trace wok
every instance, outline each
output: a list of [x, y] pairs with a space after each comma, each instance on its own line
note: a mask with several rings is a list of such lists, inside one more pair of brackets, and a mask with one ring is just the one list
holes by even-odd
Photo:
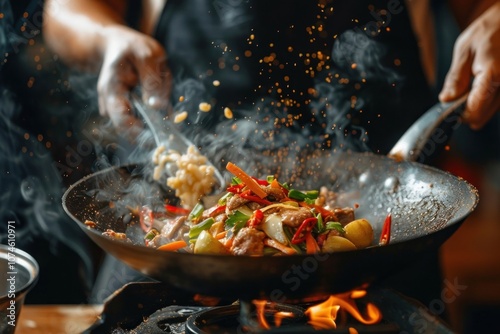
[[[276, 301], [295, 300], [307, 297], [322, 296], [364, 286], [406, 265], [428, 252], [435, 251], [460, 225], [478, 204], [477, 190], [467, 182], [448, 173], [411, 160], [430, 154], [432, 150], [427, 148], [441, 145], [449, 134], [433, 130], [444, 125], [453, 130], [465, 100], [461, 100], [451, 104], [438, 104], [432, 108], [414, 124], [394, 147], [389, 156], [366, 153], [312, 153], [298, 165], [294, 166], [294, 187], [316, 188], [325, 185], [339, 194], [338, 203], [343, 206], [359, 206], [355, 216], [368, 218], [374, 228], [376, 240], [380, 234], [387, 213], [392, 212], [392, 225], [391, 242], [387, 245], [346, 252], [272, 257], [254, 257], [223, 255], [205, 255], [159, 251], [142, 245], [138, 225], [129, 208], [143, 205], [162, 206], [166, 197], [175, 200], [172, 190], [152, 180], [149, 164], [113, 167], [85, 177], [69, 188], [63, 196], [63, 206], [70, 217], [105, 251], [137, 270], [153, 278], [191, 292], [221, 297], [264, 298]], [[107, 228], [126, 233], [135, 243], [124, 242], [100, 235]], [[280, 168], [280, 181], [287, 180], [289, 168]], [[254, 176], [266, 175], [274, 170], [271, 166], [269, 170], [256, 170]], [[84, 223], [88, 219], [97, 223], [96, 228], [89, 228]], [[283, 158], [279, 167], [295, 164]]]

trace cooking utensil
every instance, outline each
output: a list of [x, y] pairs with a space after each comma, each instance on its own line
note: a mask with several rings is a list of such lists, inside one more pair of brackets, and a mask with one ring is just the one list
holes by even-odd
[[[123, 166], [101, 171], [82, 179], [67, 190], [63, 198], [64, 209], [101, 248], [144, 274], [191, 292], [224, 297], [265, 298], [275, 301], [293, 300], [304, 297], [321, 296], [360, 287], [407, 265], [414, 259], [436, 250], [460, 225], [478, 204], [477, 190], [467, 182], [448, 173], [419, 163], [400, 159], [422, 156], [424, 145], [398, 143], [391, 157], [367, 153], [331, 153], [312, 154], [305, 159], [294, 185], [313, 188], [325, 185], [339, 194], [339, 205], [352, 206], [360, 204], [355, 215], [369, 219], [374, 228], [376, 238], [380, 235], [385, 217], [391, 211], [392, 218], [391, 242], [385, 246], [376, 246], [349, 252], [271, 257], [253, 257], [193, 254], [158, 251], [141, 245], [115, 240], [102, 236], [101, 232], [109, 228], [119, 232], [127, 232], [131, 239], [135, 239], [134, 228], [127, 205], [161, 204], [165, 198], [173, 195], [146, 179], [140, 166]], [[444, 125], [454, 124], [459, 119], [453, 115], [463, 109], [463, 99], [460, 103], [438, 104], [422, 117], [416, 124], [431, 117], [439, 118]], [[272, 158], [260, 157], [262, 166], [270, 166], [270, 170], [259, 170], [257, 176], [272, 172]], [[97, 222], [97, 228], [88, 228], [82, 223], [87, 219]], [[278, 179], [286, 181], [288, 176], [285, 171]], [[136, 189], [144, 189], [146, 196], [142, 196]], [[417, 142], [427, 141], [419, 137]], [[415, 125], [408, 131], [413, 133]]]
[[[144, 105], [140, 97], [135, 93], [131, 93], [131, 101], [135, 109], [140, 115], [152, 133], [155, 143], [157, 147], [163, 146], [168, 150], [173, 150], [183, 154], [187, 152], [189, 147], [192, 147], [199, 152], [198, 147], [190, 140], [181, 133], [174, 125], [166, 115], [166, 117], [162, 117], [158, 110], [154, 110]], [[220, 171], [207, 159], [206, 165], [210, 166], [214, 169], [215, 183], [212, 193], [217, 194], [225, 190], [226, 183]], [[171, 177], [175, 177], [177, 169], [175, 162], [167, 162], [165, 170], [166, 174]]]
[[35, 286], [38, 280], [39, 272], [39, 266], [36, 260], [29, 254], [11, 245], [13, 239], [9, 238], [9, 244], [11, 246], [0, 244], [0, 320], [0, 333], [7, 334], [13, 334], [16, 330], [20, 313], [24, 305], [25, 299], [30, 290]]

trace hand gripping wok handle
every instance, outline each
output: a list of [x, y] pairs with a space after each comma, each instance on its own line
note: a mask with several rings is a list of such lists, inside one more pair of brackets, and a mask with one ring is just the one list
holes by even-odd
[[397, 160], [414, 161], [423, 162], [446, 144], [449, 139], [451, 132], [457, 128], [460, 122], [459, 121], [460, 116], [464, 111], [468, 94], [467, 94], [454, 101], [445, 103], [437, 103], [421, 116], [404, 134], [395, 145], [389, 153], [388, 156]]

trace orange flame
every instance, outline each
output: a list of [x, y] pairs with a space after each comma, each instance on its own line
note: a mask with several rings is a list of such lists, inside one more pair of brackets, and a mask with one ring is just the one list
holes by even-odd
[[365, 315], [359, 310], [354, 299], [358, 299], [366, 295], [366, 290], [355, 290], [350, 292], [335, 295], [331, 295], [326, 301], [320, 304], [312, 306], [306, 310], [305, 314], [309, 317], [309, 324], [316, 329], [335, 329], [337, 326], [335, 321], [337, 318], [337, 314], [340, 308], [348, 312], [357, 320], [365, 325], [369, 325], [377, 323], [381, 320], [382, 315], [379, 309], [372, 303], [367, 303]]
[[254, 304], [256, 307], [257, 319], [259, 324], [261, 328], [267, 329], [271, 328], [266, 319], [265, 318], [265, 307], [267, 303], [265, 300], [253, 300]]
[[[265, 308], [268, 302], [264, 300], [254, 300], [253, 302], [256, 307], [257, 320], [260, 327], [264, 329], [270, 329], [271, 327], [267, 321], [265, 317]], [[295, 317], [294, 312], [277, 311], [274, 315], [274, 323], [275, 327], [280, 327], [283, 319], [287, 318], [291, 318]]]
[[280, 327], [283, 319], [287, 318], [291, 318], [295, 317], [295, 314], [293, 312], [289, 312], [279, 311], [281, 312], [276, 312], [274, 316], [275, 325], [276, 327]]

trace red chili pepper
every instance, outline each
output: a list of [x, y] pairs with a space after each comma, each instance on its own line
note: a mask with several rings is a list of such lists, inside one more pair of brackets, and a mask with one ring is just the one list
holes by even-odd
[[326, 209], [319, 205], [315, 205], [313, 206], [318, 213], [320, 213], [324, 222], [331, 220], [331, 219], [328, 218], [332, 218], [333, 222], [337, 220], [335, 213], [331, 211]]
[[379, 241], [379, 245], [383, 246], [384, 245], [388, 244], [390, 240], [391, 229], [392, 221], [392, 217], [390, 212], [386, 217], [384, 223]]
[[165, 209], [169, 212], [178, 215], [186, 215], [190, 213], [190, 210], [188, 210], [184, 208], [168, 204], [165, 204]]
[[226, 208], [226, 205], [220, 205], [213, 207], [204, 211], [203, 216], [208, 217], [214, 217], [220, 214], [225, 212]]
[[261, 199], [261, 198], [255, 195], [252, 195], [250, 190], [248, 190], [243, 192], [239, 195], [239, 196], [252, 202], [255, 202], [259, 204], [267, 206], [268, 205], [272, 204], [273, 203], [265, 199]]
[[232, 185], [227, 188], [227, 191], [236, 194], [241, 193], [242, 188], [243, 189], [245, 185], [243, 184], [235, 184], [237, 185]]
[[250, 218], [247, 222], [247, 225], [250, 227], [256, 227], [256, 226], [261, 224], [263, 220], [264, 216], [263, 212], [261, 210], [257, 209], [258, 210], [255, 210]]
[[260, 185], [266, 186], [270, 184], [269, 183], [267, 180], [258, 179], [254, 177], [251, 177]]
[[294, 244], [299, 244], [305, 241], [307, 233], [311, 233], [318, 220], [316, 217], [311, 217], [305, 219], [298, 228], [293, 237], [292, 238], [291, 242]]
[[320, 247], [322, 246], [325, 241], [327, 237], [327, 233], [322, 233], [324, 234], [319, 234], [316, 239], [317, 242]]

